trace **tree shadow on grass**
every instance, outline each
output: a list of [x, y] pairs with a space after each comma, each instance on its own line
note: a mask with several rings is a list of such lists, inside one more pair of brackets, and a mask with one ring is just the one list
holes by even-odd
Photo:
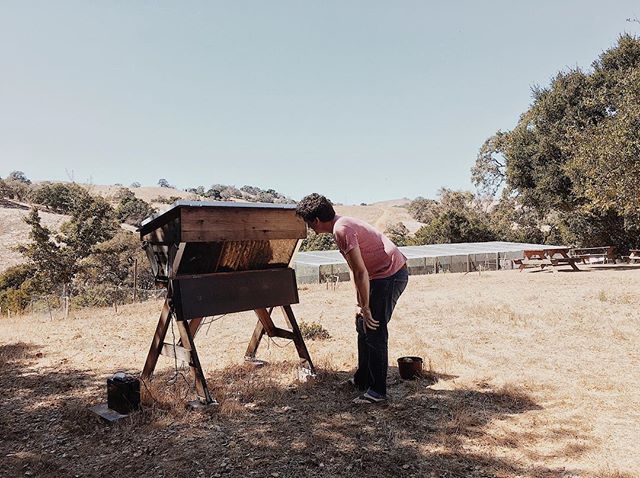
[[[568, 476], [562, 470], [541, 466], [528, 466], [469, 446], [469, 441], [492, 441], [486, 429], [491, 422], [541, 409], [531, 398], [517, 388], [436, 390], [427, 381], [391, 382], [391, 402], [381, 406], [356, 406], [350, 401], [357, 394], [343, 385], [349, 373], [321, 370], [314, 381], [302, 384], [291, 380], [296, 365], [287, 361], [258, 368], [247, 365], [233, 366], [209, 375], [208, 382], [220, 405], [189, 412], [185, 409], [186, 395], [191, 391], [183, 379], [167, 387], [168, 373], [156, 375], [151, 387], [157, 400], [135, 414], [112, 425], [104, 424], [86, 408], [105, 399], [104, 381], [88, 372], [36, 369], [39, 348], [24, 344], [0, 346], [3, 412], [0, 416], [0, 468], [7, 476], [82, 477], [124, 476], [147, 477], [231, 477], [264, 476], [277, 478], [331, 476], [473, 477]], [[503, 446], [519, 449], [521, 436], [515, 432]]]
[[[275, 477], [356, 476], [459, 477], [564, 476], [564, 470], [536, 466], [524, 468], [520, 464], [485, 453], [471, 451], [467, 446], [468, 439], [482, 439], [486, 434], [485, 427], [492, 421], [542, 408], [518, 389], [484, 390], [434, 390], [427, 387], [428, 382], [421, 380], [394, 385], [390, 403], [380, 406], [360, 406], [350, 403], [356, 393], [343, 384], [350, 374], [343, 372], [320, 372], [315, 382], [292, 385], [278, 383], [279, 375], [284, 372], [283, 364], [277, 364], [276, 370], [233, 367], [211, 374], [208, 382], [221, 405], [203, 410], [188, 424], [176, 424], [174, 429], [157, 430], [159, 440], [165, 447], [161, 454], [171, 454], [175, 458], [162, 464], [167, 477], [185, 473], [195, 476], [271, 476]], [[137, 476], [146, 476], [149, 472], [148, 463], [133, 464]], [[151, 426], [142, 413], [137, 419], [140, 426]], [[515, 436], [510, 446], [519, 447]]]
[[2, 476], [66, 476], [71, 474], [66, 472], [73, 444], [68, 437], [75, 435], [84, 435], [92, 426], [83, 396], [95, 385], [95, 377], [89, 372], [78, 370], [66, 370], [38, 369], [34, 366], [39, 358], [43, 357], [40, 347], [20, 342], [12, 344], [0, 345], [0, 433], [0, 468]]

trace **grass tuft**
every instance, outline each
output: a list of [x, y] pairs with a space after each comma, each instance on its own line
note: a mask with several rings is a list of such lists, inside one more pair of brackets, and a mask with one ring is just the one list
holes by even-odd
[[304, 339], [315, 340], [323, 340], [330, 339], [331, 337], [330, 333], [320, 324], [316, 322], [306, 322], [302, 321], [299, 325], [300, 330], [302, 335]]

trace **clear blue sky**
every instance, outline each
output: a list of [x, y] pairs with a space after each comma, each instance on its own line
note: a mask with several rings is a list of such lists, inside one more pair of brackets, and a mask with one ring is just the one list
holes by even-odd
[[545, 85], [558, 70], [579, 66], [587, 69], [599, 53], [613, 45], [623, 31], [640, 34], [640, 24], [626, 21], [628, 17], [640, 17], [640, 4], [636, 1], [410, 1], [330, 1], [292, 0], [205, 2], [173, 1], [4, 1], [0, 4], [0, 177], [21, 169], [29, 178], [86, 182], [155, 185], [160, 177], [181, 188], [218, 183], [273, 188], [298, 200], [308, 192], [322, 192], [337, 202], [356, 203], [415, 196], [433, 197], [440, 186], [471, 189], [469, 171], [484, 140], [498, 129], [511, 129], [529, 105], [531, 85]]

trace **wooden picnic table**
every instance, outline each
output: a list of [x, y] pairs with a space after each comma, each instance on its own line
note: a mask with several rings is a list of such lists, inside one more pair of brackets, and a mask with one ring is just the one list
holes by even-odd
[[571, 249], [571, 256], [582, 260], [583, 263], [588, 263], [601, 260], [605, 263], [609, 262], [616, 263], [616, 255], [615, 246], [598, 246], [600, 247], [577, 248]]
[[575, 271], [580, 271], [580, 270], [575, 263], [581, 260], [570, 256], [570, 248], [543, 248], [545, 249], [527, 250], [523, 251], [524, 259], [514, 261], [514, 263], [518, 264], [520, 272], [528, 266], [538, 266], [542, 269], [548, 266], [551, 267], [553, 272], [556, 272], [556, 266], [563, 265], [568, 265]]
[[628, 261], [631, 263], [635, 263], [635, 261], [640, 261], [640, 249], [630, 249], [630, 254], [628, 257]]

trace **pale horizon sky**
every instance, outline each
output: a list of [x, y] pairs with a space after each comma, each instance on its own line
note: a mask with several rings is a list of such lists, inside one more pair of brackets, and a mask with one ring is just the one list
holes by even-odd
[[273, 1], [218, 2], [118, 1], [0, 1], [0, 178], [17, 169], [33, 180], [70, 180], [103, 184], [139, 182], [152, 187], [161, 177], [180, 188], [224, 184], [272, 188], [297, 200], [309, 192], [321, 192], [336, 202], [351, 204], [417, 196], [434, 197], [438, 188], [471, 189], [470, 170], [481, 144], [496, 131], [511, 129], [530, 103], [532, 85], [546, 85], [558, 71], [576, 67], [588, 69], [601, 52], [613, 46], [622, 33], [640, 34], [640, 23], [626, 21], [640, 16], [640, 4], [630, 1], [467, 1], [447, 2], [409, 1]]

